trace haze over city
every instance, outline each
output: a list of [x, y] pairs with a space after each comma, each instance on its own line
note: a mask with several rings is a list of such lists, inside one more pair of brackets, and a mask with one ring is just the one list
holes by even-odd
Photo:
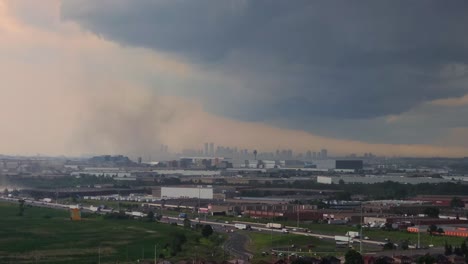
[[465, 157], [468, 152], [468, 105], [467, 2], [425, 1], [423, 7], [419, 2], [395, 1], [364, 1], [357, 3], [339, 1], [313, 2], [309, 1], [279, 2], [255, 1], [146, 1], [45, 0], [41, 1], [0, 0], [0, 68], [2, 75], [0, 114], [3, 125], [0, 131], [0, 149], [3, 154], [24, 155], [72, 155], [114, 153], [144, 156], [158, 153], [161, 144], [169, 145], [174, 152], [189, 148], [201, 148], [204, 142], [268, 151], [291, 148], [296, 152], [326, 148], [334, 155], [371, 152], [378, 155]]
[[393, 264], [402, 263], [455, 264], [468, 262], [468, 1], [414, 0], [325, 0], [0, 0], [0, 245], [0, 263], [71, 264], [75, 263], [114, 264]]

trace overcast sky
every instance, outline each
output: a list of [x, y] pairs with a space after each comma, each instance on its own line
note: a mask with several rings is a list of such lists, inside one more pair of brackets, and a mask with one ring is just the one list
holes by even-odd
[[468, 1], [323, 1], [203, 0], [191, 1], [169, 0], [66, 0], [27, 1], [23, 0], [0, 0], [0, 68], [5, 76], [1, 87], [0, 116], [8, 125], [0, 134], [0, 150], [16, 154], [150, 153], [159, 149], [159, 143], [168, 144], [174, 151], [186, 148], [201, 148], [203, 142], [267, 150], [290, 148], [300, 151], [328, 148], [334, 154], [373, 152], [378, 154], [416, 156], [468, 156]]

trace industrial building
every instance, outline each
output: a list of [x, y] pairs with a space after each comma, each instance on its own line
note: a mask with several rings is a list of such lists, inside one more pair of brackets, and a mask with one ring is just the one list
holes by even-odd
[[332, 177], [322, 176], [317, 176], [317, 183], [328, 184], [332, 184], [333, 182], [333, 181]]
[[450, 182], [450, 180], [446, 180], [441, 178], [423, 177], [411, 177], [404, 175], [394, 175], [390, 176], [386, 175], [367, 175], [363, 176], [349, 175], [341, 175], [339, 176], [317, 176], [317, 182], [325, 184], [339, 184], [341, 181], [347, 184], [352, 183], [359, 183], [370, 184], [381, 183], [389, 181], [401, 183], [406, 184], [433, 183], [439, 183]]
[[213, 199], [214, 197], [213, 186], [193, 186], [195, 187], [189, 186], [191, 187], [161, 187], [158, 194], [158, 188], [153, 190], [153, 196], [164, 199], [177, 199], [181, 198], [206, 199]]
[[346, 169], [354, 170], [358, 171], [363, 169], [363, 160], [336, 160], [336, 163], [335, 168], [337, 169], [341, 169], [348, 170]]

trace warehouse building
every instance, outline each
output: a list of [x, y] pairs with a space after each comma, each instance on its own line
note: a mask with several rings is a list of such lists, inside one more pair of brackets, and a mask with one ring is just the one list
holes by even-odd
[[213, 187], [209, 185], [207, 186], [199, 186], [177, 187], [162, 187], [159, 189], [157, 188], [153, 190], [153, 196], [163, 199], [178, 199], [182, 198], [205, 199], [213, 199], [214, 197]]
[[346, 170], [357, 170], [355, 171], [362, 170], [363, 168], [363, 160], [336, 160], [336, 163], [335, 168], [339, 170], [343, 169]]

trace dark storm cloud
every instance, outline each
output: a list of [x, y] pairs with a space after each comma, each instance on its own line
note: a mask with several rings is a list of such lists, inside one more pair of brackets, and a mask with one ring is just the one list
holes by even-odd
[[468, 1], [317, 1], [209, 0], [187, 1], [177, 0], [155, 1], [109, 0], [105, 1], [83, 0], [71, 0], [62, 2], [62, 18], [79, 22], [82, 26], [104, 37], [126, 45], [139, 46], [172, 53], [189, 59], [202, 67], [239, 79], [244, 87], [259, 94], [269, 94], [269, 100], [242, 101], [243, 94], [236, 99], [221, 96], [223, 89], [236, 89], [236, 87], [213, 87], [212, 91], [199, 95], [208, 101], [207, 108], [218, 113], [246, 120], [270, 120], [280, 118], [303, 119], [309, 116], [340, 118], [371, 118], [405, 112], [423, 102], [436, 99], [461, 96], [468, 92], [468, 88], [455, 80], [463, 77], [441, 73], [447, 65], [468, 63]]

